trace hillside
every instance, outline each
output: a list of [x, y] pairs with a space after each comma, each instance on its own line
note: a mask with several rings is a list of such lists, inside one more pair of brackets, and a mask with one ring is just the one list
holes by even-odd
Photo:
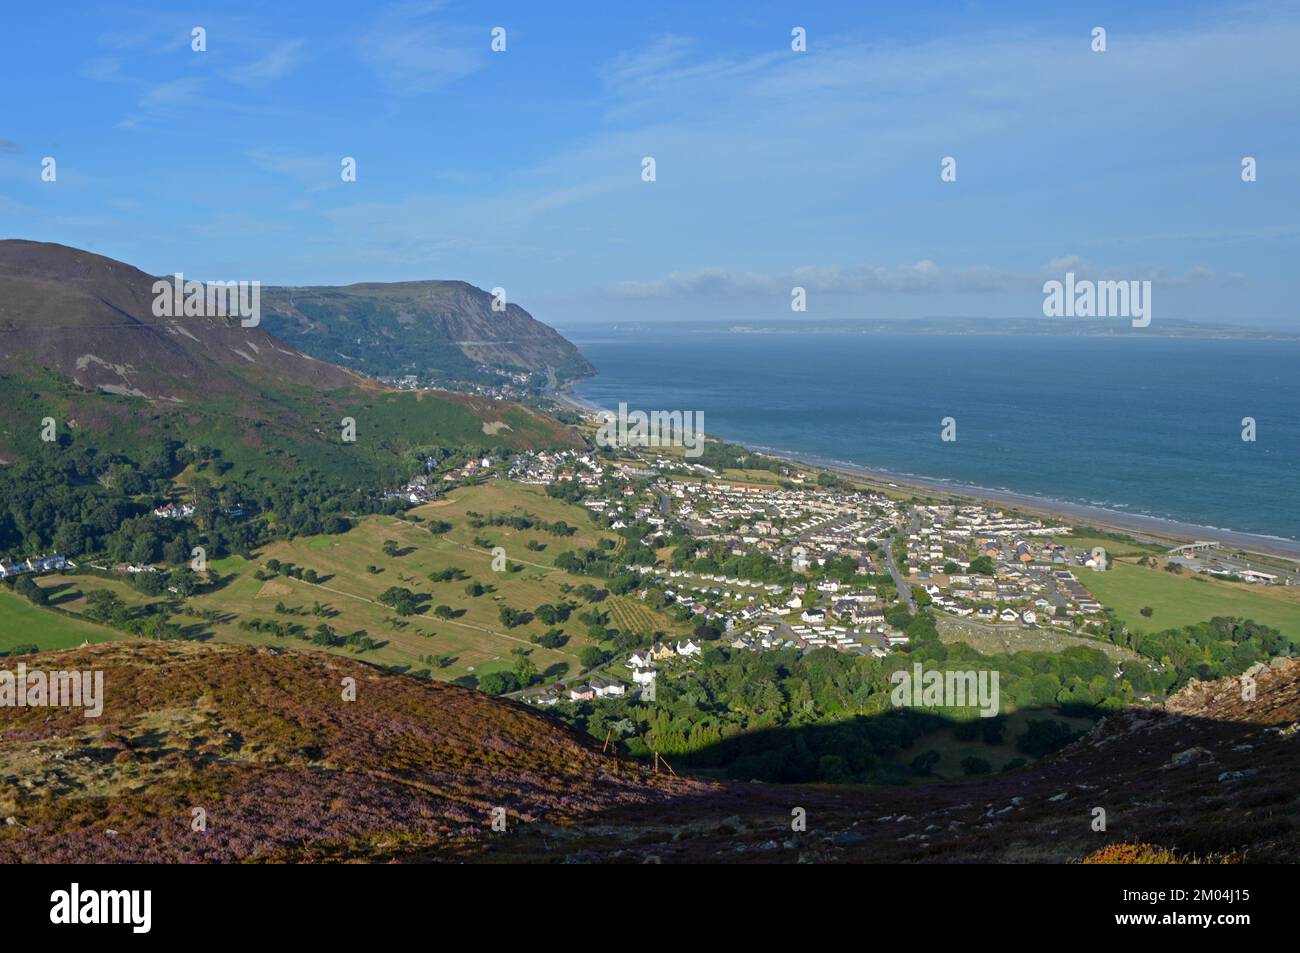
[[[62, 443], [72, 436], [108, 451], [128, 452], [157, 444], [165, 437], [218, 448], [232, 464], [331, 467], [358, 479], [380, 473], [405, 449], [426, 445], [570, 446], [575, 438], [552, 420], [517, 406], [466, 395], [391, 391], [356, 373], [291, 349], [261, 326], [244, 328], [235, 317], [155, 317], [153, 311], [155, 278], [119, 261], [59, 245], [12, 240], [0, 242], [0, 397], [8, 408], [0, 428], [0, 464], [39, 453], [41, 420], [53, 417]], [[340, 439], [340, 422], [345, 415], [357, 421], [357, 441], [348, 447]]]
[[[341, 634], [365, 631], [379, 643], [363, 655], [370, 664], [401, 666], [412, 673], [433, 668], [433, 678], [475, 686], [489, 672], [511, 671], [518, 659], [511, 652], [525, 646], [539, 671], [552, 680], [580, 672], [579, 651], [594, 641], [574, 617], [562, 646], [551, 648], [531, 642], [552, 627], [531, 615], [537, 605], [565, 603], [570, 587], [593, 581], [554, 568], [555, 555], [568, 547], [588, 547], [615, 536], [593, 529], [583, 508], [549, 498], [538, 489], [502, 482], [460, 488], [410, 513], [422, 523], [386, 515], [357, 516], [347, 533], [280, 539], [257, 548], [255, 558], [231, 555], [213, 562], [218, 583], [168, 608], [193, 640], [306, 646], [316, 625], [326, 622]], [[130, 635], [77, 618], [87, 611], [88, 592], [110, 589], [128, 606], [142, 611], [155, 600], [120, 577], [53, 573], [39, 579], [59, 613], [35, 608], [18, 595], [0, 587], [0, 652], [28, 644], [47, 650]], [[692, 628], [635, 600], [614, 596], [599, 604], [616, 615], [610, 623], [630, 631], [688, 636]], [[541, 530], [470, 526], [468, 511], [487, 511], [567, 522], [575, 531], [562, 539]], [[421, 612], [401, 619], [378, 599], [390, 586], [408, 587], [420, 602]], [[314, 583], [282, 574], [268, 580], [257, 575], [272, 560], [313, 569], [321, 579]], [[503, 547], [518, 560], [518, 572], [492, 572], [492, 554], [475, 543], [478, 538]], [[302, 627], [297, 636], [247, 627], [254, 619]], [[530, 612], [528, 619], [507, 628], [498, 617], [503, 605]], [[426, 527], [433, 520], [452, 521], [453, 529], [432, 535]], [[471, 579], [492, 587], [476, 598], [465, 591]], [[439, 618], [436, 605], [450, 606], [455, 612]], [[383, 550], [387, 539], [399, 544], [391, 555]], [[208, 615], [204, 620], [180, 613], [187, 609]], [[328, 614], [313, 615], [311, 609], [319, 602]], [[341, 641], [334, 651], [351, 654]], [[457, 569], [445, 580], [436, 574]]]
[[[487, 860], [624, 862], [669, 861], [1059, 861], [1130, 856], [1120, 845], [1150, 844], [1186, 859], [1293, 860], [1297, 849], [1295, 784], [1300, 774], [1300, 664], [1285, 659], [1257, 672], [1258, 701], [1244, 704], [1237, 679], [1191, 684], [1161, 709], [1120, 711], [1057, 757], [1016, 773], [902, 789], [723, 784], [666, 776], [601, 753], [542, 715], [468, 690], [385, 673], [348, 659], [271, 649], [136, 642], [91, 646], [41, 657], [46, 669], [104, 670], [106, 704], [98, 720], [75, 710], [0, 708], [0, 778], [4, 779], [0, 861]], [[793, 807], [807, 810], [808, 832], [790, 833]], [[1090, 829], [1095, 806], [1109, 814], [1106, 833]], [[508, 832], [491, 831], [493, 809], [506, 810]], [[356, 701], [341, 699], [345, 678], [356, 679]], [[193, 808], [205, 811], [206, 831], [192, 830]]]
[[65, 246], [17, 240], [0, 241], [0, 370], [17, 371], [28, 361], [55, 372], [80, 388], [178, 403], [192, 402], [196, 396], [229, 396], [256, 404], [258, 395], [276, 382], [289, 382], [319, 390], [362, 386], [359, 376], [286, 347], [260, 327], [242, 328], [237, 321], [213, 317], [159, 318], [152, 313], [154, 277], [121, 262]]
[[560, 381], [591, 374], [593, 368], [571, 343], [512, 302], [501, 313], [492, 311], [492, 294], [460, 281], [418, 281], [395, 283], [369, 283], [335, 287], [267, 288], [264, 293], [266, 327], [271, 333], [314, 356], [376, 376], [437, 374], [447, 378], [472, 379], [483, 366], [553, 372]]

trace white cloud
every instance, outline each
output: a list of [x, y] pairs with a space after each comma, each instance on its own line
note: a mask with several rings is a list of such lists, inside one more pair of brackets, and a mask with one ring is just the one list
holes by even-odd
[[490, 36], [488, 30], [471, 28], [434, 20], [445, 4], [439, 2], [420, 2], [390, 8], [358, 42], [357, 47], [360, 56], [390, 92], [399, 95], [413, 95], [432, 92], [475, 73], [487, 64]]
[[305, 60], [306, 42], [300, 38], [277, 43], [262, 57], [241, 67], [228, 71], [227, 78], [242, 85], [251, 86], [261, 86], [282, 78], [296, 69]]

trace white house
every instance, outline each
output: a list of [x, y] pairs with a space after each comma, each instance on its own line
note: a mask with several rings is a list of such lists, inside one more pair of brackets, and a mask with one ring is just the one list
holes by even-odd
[[622, 697], [625, 693], [626, 689], [623, 683], [603, 680], [595, 680], [590, 684], [596, 697]]
[[627, 667], [640, 671], [647, 670], [651, 670], [655, 667], [653, 658], [649, 652], [645, 650], [636, 650], [631, 654], [627, 663]]
[[76, 568], [74, 564], [58, 553], [47, 556], [37, 556], [15, 562], [7, 560], [0, 560], [0, 579], [12, 578], [25, 573], [37, 573], [59, 571], [69, 568]]

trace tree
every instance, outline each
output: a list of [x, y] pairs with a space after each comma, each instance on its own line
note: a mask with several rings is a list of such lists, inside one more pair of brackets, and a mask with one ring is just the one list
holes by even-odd
[[41, 587], [28, 575], [20, 575], [15, 584], [15, 589], [35, 605], [43, 606], [48, 604], [48, 593]]
[[933, 769], [941, 759], [941, 754], [935, 750], [931, 749], [923, 754], [916, 757], [912, 762], [911, 766], [914, 772], [918, 774], [925, 775], [932, 773]]
[[1029, 720], [1026, 732], [1017, 738], [1017, 750], [1032, 757], [1041, 758], [1062, 748], [1076, 737], [1076, 733], [1064, 721], [1048, 720]]
[[177, 594], [184, 598], [188, 598], [198, 590], [199, 582], [198, 576], [191, 570], [186, 567], [172, 572], [168, 579], [168, 586], [176, 590]]
[[516, 691], [520, 688], [519, 679], [511, 672], [490, 672], [480, 677], [478, 685], [479, 690], [490, 695], [501, 695]]
[[557, 649], [561, 647], [568, 641], [568, 637], [559, 629], [552, 628], [542, 635], [532, 637], [530, 641], [549, 649]]
[[981, 719], [980, 726], [983, 742], [989, 745], [997, 745], [1002, 743], [1007, 726], [1004, 716], [999, 715], [994, 717]]
[[960, 765], [965, 775], [979, 775], [991, 773], [992, 768], [991, 764], [984, 759], [972, 756], [961, 760]]
[[535, 663], [531, 659], [526, 656], [521, 655], [516, 662], [513, 670], [513, 674], [520, 686], [525, 687], [531, 685], [537, 674], [537, 668]]
[[399, 616], [407, 616], [417, 614], [420, 610], [420, 600], [429, 598], [425, 596], [418, 596], [407, 588], [394, 586], [387, 589], [379, 596], [377, 601], [381, 604], [392, 607]]
[[91, 590], [86, 596], [87, 606], [83, 614], [92, 621], [103, 622], [110, 622], [121, 611], [125, 610], [125, 605], [117, 594], [109, 590]]
[[312, 639], [312, 643], [319, 646], [328, 647], [332, 647], [337, 646], [341, 642], [332, 626], [325, 623], [321, 623], [316, 628]]
[[973, 720], [960, 721], [954, 725], [952, 730], [954, 738], [960, 741], [973, 741], [979, 736], [979, 725]]
[[586, 646], [579, 651], [579, 659], [580, 663], [584, 669], [589, 669], [594, 668], [602, 664], [607, 660], [607, 656], [605, 652], [597, 647], [593, 646]]
[[396, 540], [388, 539], [382, 543], [382, 552], [389, 557], [397, 557], [399, 550], [399, 545]]

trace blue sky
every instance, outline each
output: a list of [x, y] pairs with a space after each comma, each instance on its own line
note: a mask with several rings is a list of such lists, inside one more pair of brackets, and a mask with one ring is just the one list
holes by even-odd
[[[1041, 315], [1042, 282], [1072, 269], [1080, 276], [1153, 280], [1153, 315], [1296, 329], [1300, 221], [1300, 11], [1293, 3], [491, 3], [131, 4], [27, 5], [9, 10], [0, 40], [0, 234], [81, 246], [154, 272], [278, 285], [450, 277], [507, 289], [510, 298], [553, 325], [658, 318], [790, 318], [790, 287], [808, 288], [808, 318]], [[1241, 157], [1257, 158], [1258, 182], [1241, 182]], [[942, 157], [957, 158], [957, 182], [940, 182]], [[342, 157], [357, 158], [357, 182], [340, 180]], [[792, 27], [806, 28], [808, 52], [790, 50]], [[41, 159], [56, 158], [58, 181], [41, 182]], [[507, 51], [490, 51], [492, 27], [506, 28]], [[1093, 27], [1107, 29], [1107, 52], [1090, 50]], [[207, 29], [207, 52], [191, 51], [193, 27]], [[655, 157], [657, 181], [641, 181], [641, 158]]]

